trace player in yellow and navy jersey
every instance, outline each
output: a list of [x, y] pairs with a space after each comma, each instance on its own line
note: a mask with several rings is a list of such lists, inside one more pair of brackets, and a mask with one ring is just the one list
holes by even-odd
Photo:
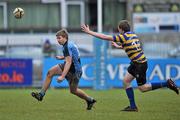
[[146, 92], [152, 90], [159, 89], [157, 88], [167, 87], [172, 90], [179, 94], [179, 91], [177, 87], [174, 82], [170, 79], [164, 82], [154, 83], [147, 84], [146, 81], [146, 72], [148, 67], [147, 60], [145, 56], [140, 43], [141, 43], [138, 37], [134, 32], [130, 31], [130, 25], [128, 21], [127, 20], [123, 20], [119, 22], [118, 28], [119, 34], [115, 35], [108, 35], [101, 33], [95, 32], [91, 30], [90, 30], [88, 25], [82, 25], [81, 28], [84, 32], [91, 35], [104, 40], [111, 41], [112, 41], [112, 45], [118, 48], [124, 49], [127, 55], [130, 59], [131, 61], [126, 74], [123, 80], [124, 84], [124, 87], [126, 91], [126, 93], [130, 103], [130, 106], [127, 107], [122, 110], [125, 111], [138, 111], [138, 109], [135, 103], [134, 96], [133, 88], [131, 86], [131, 82], [135, 77], [138, 85], [138, 89], [142, 92]]
[[126, 34], [122, 34], [114, 35], [113, 38], [114, 42], [118, 42], [121, 43], [123, 49], [124, 49], [128, 56], [131, 60], [131, 61], [139, 63], [143, 63], [147, 61], [143, 51], [142, 50], [140, 42], [138, 36], [134, 33], [130, 31], [128, 32], [124, 33]]

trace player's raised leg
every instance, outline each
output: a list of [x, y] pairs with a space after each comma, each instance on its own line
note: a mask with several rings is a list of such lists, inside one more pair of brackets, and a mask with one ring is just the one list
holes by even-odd
[[56, 65], [54, 66], [48, 70], [48, 72], [44, 82], [42, 88], [40, 92], [32, 92], [31, 95], [39, 101], [42, 101], [44, 96], [45, 96], [45, 94], [51, 83], [52, 79], [52, 78], [54, 75], [58, 75], [62, 73], [62, 69], [58, 66], [60, 65]]
[[176, 85], [173, 80], [169, 79], [168, 80], [163, 82], [159, 82], [147, 84], [141, 85], [143, 86], [138, 86], [138, 87], [141, 92], [145, 92], [149, 91], [154, 90], [165, 87], [170, 88], [168, 89], [172, 90], [177, 94], [179, 94], [179, 90], [177, 86]]

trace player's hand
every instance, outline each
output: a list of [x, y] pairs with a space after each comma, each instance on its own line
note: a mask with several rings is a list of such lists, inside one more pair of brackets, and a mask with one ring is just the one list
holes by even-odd
[[81, 30], [84, 32], [89, 33], [90, 29], [89, 30], [89, 25], [87, 25], [83, 24], [82, 26], [81, 24]]
[[57, 78], [57, 82], [60, 83], [65, 79], [63, 76], [60, 76]]
[[119, 49], [123, 49], [122, 45], [119, 45], [115, 42], [111, 42], [112, 46], [113, 46]]
[[61, 60], [65, 59], [64, 58], [64, 56], [56, 56], [56, 59]]

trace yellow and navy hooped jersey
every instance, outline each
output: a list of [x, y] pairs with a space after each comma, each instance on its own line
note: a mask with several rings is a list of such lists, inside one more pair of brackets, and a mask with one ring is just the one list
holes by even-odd
[[137, 35], [133, 32], [129, 31], [130, 32], [127, 32], [123, 34], [114, 35], [113, 38], [114, 42], [120, 42], [123, 48], [128, 56], [131, 60], [131, 61], [141, 63], [143, 63], [147, 61], [141, 46], [141, 44]]

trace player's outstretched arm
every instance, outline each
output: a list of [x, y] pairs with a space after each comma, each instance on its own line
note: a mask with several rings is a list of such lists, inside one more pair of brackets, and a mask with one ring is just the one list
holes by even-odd
[[81, 30], [86, 33], [101, 39], [109, 41], [113, 41], [113, 37], [111, 35], [107, 35], [102, 33], [95, 32], [91, 30], [90, 29], [88, 25], [83, 24], [81, 27]]
[[113, 46], [119, 49], [123, 49], [122, 45], [118, 45], [116, 42], [112, 42], [112, 46]]

